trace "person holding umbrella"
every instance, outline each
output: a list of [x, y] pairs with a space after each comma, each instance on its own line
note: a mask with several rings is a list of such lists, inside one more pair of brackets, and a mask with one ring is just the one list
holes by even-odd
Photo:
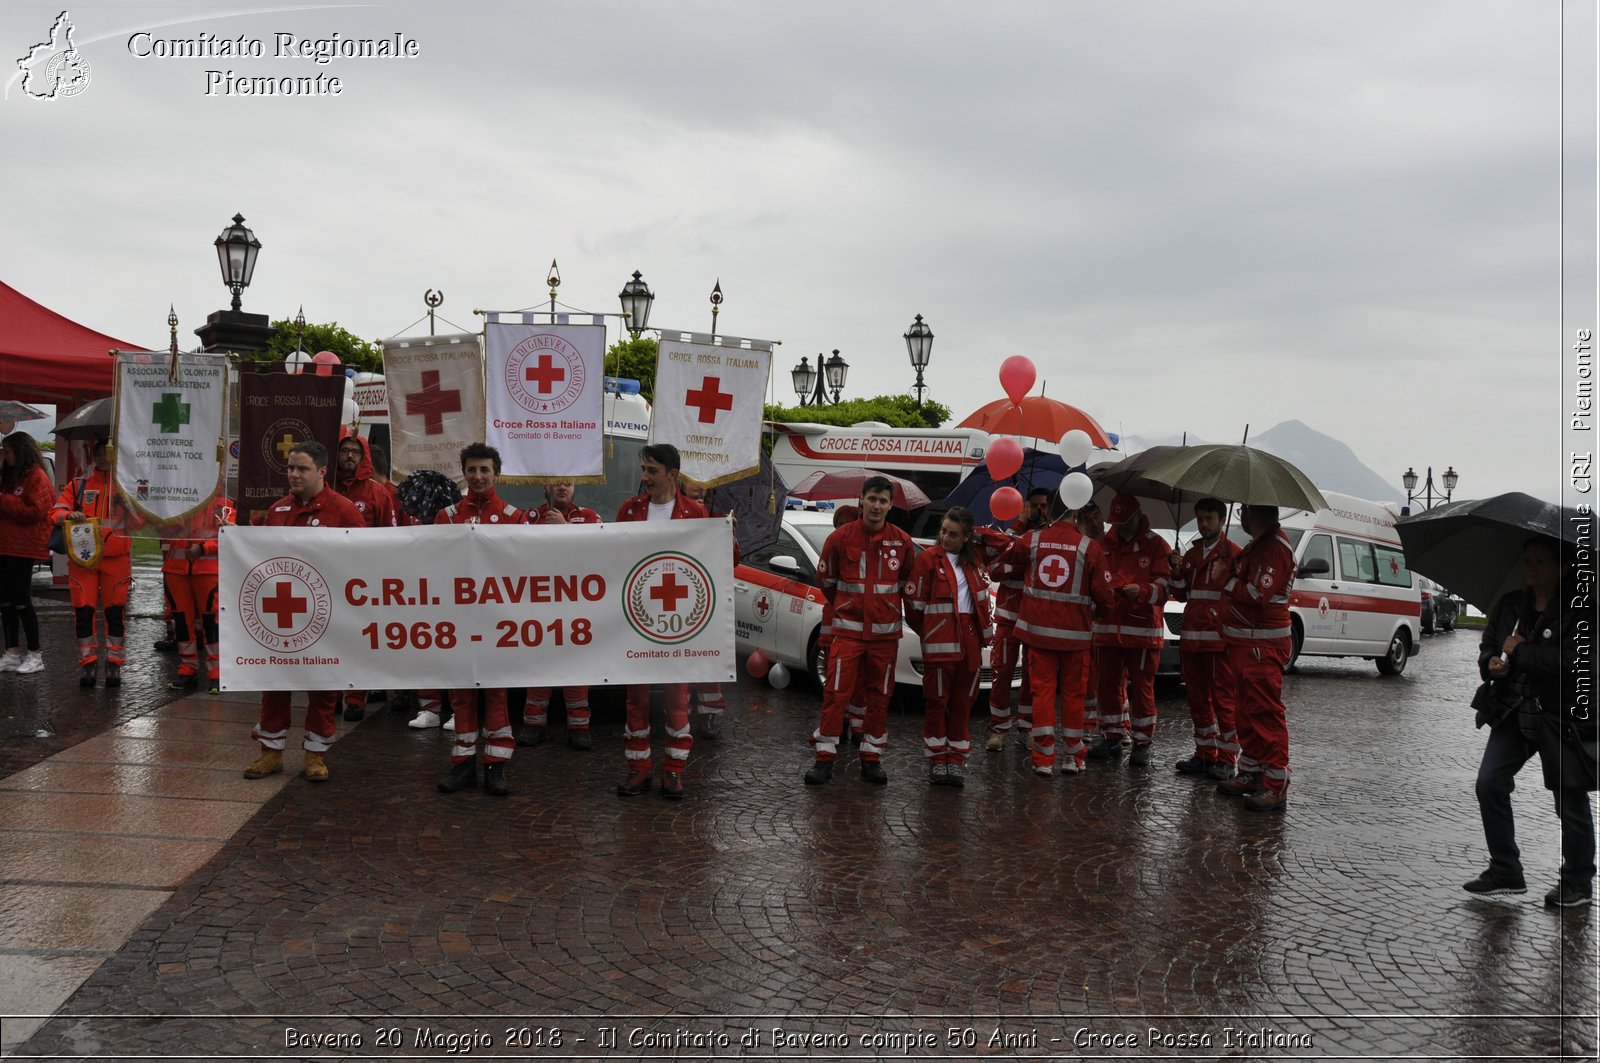
[[[1133, 766], [1149, 766], [1157, 718], [1154, 683], [1165, 636], [1163, 609], [1168, 593], [1171, 551], [1164, 540], [1152, 530], [1136, 496], [1123, 492], [1115, 495], [1108, 510], [1112, 528], [1102, 543], [1110, 586], [1117, 592], [1112, 605], [1097, 612], [1094, 628], [1094, 643], [1098, 669], [1098, 694], [1102, 723], [1102, 739], [1088, 754], [1095, 759], [1121, 760], [1123, 736], [1131, 733], [1133, 748], [1128, 762]], [[1129, 707], [1126, 713], [1122, 707], [1122, 691], [1126, 688]]]
[[1221, 584], [1210, 580], [1211, 561], [1218, 559], [1232, 560], [1240, 550], [1223, 532], [1228, 507], [1218, 499], [1207, 497], [1194, 503], [1197, 538], [1184, 555], [1174, 554], [1171, 590], [1174, 599], [1186, 602], [1180, 633], [1180, 664], [1195, 734], [1195, 754], [1173, 765], [1179, 774], [1208, 776], [1219, 781], [1232, 777], [1238, 752], [1233, 678], [1228, 667], [1224, 640]]
[[[1566, 606], [1561, 587], [1560, 543], [1540, 535], [1527, 540], [1521, 553], [1525, 587], [1504, 594], [1491, 611], [1480, 646], [1479, 671], [1503, 700], [1511, 690], [1520, 705], [1492, 725], [1476, 781], [1476, 794], [1490, 858], [1489, 867], [1463, 888], [1478, 897], [1525, 893], [1526, 885], [1515, 834], [1511, 798], [1515, 776], [1536, 752], [1540, 757], [1545, 787], [1555, 793], [1555, 806], [1562, 825], [1563, 860], [1557, 885], [1544, 896], [1546, 907], [1577, 907], [1590, 905], [1596, 873], [1594, 825], [1587, 791], [1595, 789], [1595, 773], [1574, 736], [1564, 734], [1561, 705], [1576, 702], [1565, 680], [1573, 671], [1563, 667], [1563, 654], [1579, 643], [1583, 611]], [[1586, 738], [1593, 741], [1593, 714]]]

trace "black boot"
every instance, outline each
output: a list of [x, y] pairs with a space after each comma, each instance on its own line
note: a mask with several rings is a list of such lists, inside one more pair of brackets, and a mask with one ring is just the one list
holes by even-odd
[[439, 791], [445, 793], [454, 793], [477, 785], [476, 758], [472, 757], [454, 764], [449, 774], [438, 782]]
[[484, 788], [487, 793], [493, 796], [501, 797], [509, 795], [509, 788], [505, 778], [505, 762], [492, 762], [485, 765], [484, 776]]

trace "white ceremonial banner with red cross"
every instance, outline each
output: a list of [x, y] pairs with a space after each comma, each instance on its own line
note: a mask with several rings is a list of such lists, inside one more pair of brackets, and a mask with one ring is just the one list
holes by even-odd
[[498, 449], [504, 462], [499, 480], [510, 483], [604, 483], [602, 438], [605, 331], [602, 317], [589, 324], [533, 324], [533, 314], [510, 315], [490, 313], [485, 328], [485, 384], [487, 415], [484, 441]]
[[680, 451], [682, 478], [710, 487], [742, 478], [759, 470], [763, 412], [771, 359], [770, 342], [664, 332], [660, 341], [650, 442], [672, 444]]
[[367, 529], [229, 527], [219, 536], [221, 681], [223, 690], [443, 689], [732, 681], [736, 679], [731, 524], [721, 519], [560, 526], [447, 525]]
[[425, 469], [440, 471], [453, 478], [459, 476], [461, 448], [482, 440], [485, 417], [482, 350], [478, 334], [456, 334], [431, 337], [399, 337], [383, 340], [383, 365], [389, 415], [391, 478], [397, 481], [414, 472]]

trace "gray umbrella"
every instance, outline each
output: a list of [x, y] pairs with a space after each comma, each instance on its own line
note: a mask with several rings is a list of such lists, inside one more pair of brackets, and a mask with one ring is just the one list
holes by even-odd
[[1147, 473], [1150, 468], [1189, 448], [1166, 445], [1153, 447], [1115, 462], [1100, 462], [1086, 471], [1096, 488], [1093, 500], [1104, 512], [1108, 511], [1112, 498], [1118, 493], [1127, 493], [1139, 499], [1141, 507], [1153, 527], [1179, 529], [1194, 517], [1194, 503], [1207, 496], [1205, 492], [1179, 488], [1149, 479]]
[[109, 438], [113, 411], [113, 398], [108, 396], [79, 407], [60, 420], [52, 430], [54, 434], [69, 439]]
[[1575, 508], [1562, 508], [1517, 491], [1484, 499], [1452, 502], [1400, 520], [1396, 525], [1410, 569], [1439, 582], [1486, 614], [1503, 594], [1524, 586], [1521, 557], [1524, 543], [1536, 534], [1575, 545], [1579, 527], [1592, 528], [1592, 518], [1580, 518]]
[[1246, 445], [1211, 444], [1181, 448], [1144, 470], [1144, 477], [1155, 482], [1216, 497], [1221, 500], [1256, 505], [1272, 505], [1291, 509], [1311, 511], [1327, 508], [1327, 502], [1309, 478], [1291, 463], [1275, 455]]

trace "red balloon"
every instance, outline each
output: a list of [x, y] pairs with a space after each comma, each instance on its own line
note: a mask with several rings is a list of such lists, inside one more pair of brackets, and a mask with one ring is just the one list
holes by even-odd
[[767, 675], [771, 667], [771, 662], [762, 651], [756, 650], [751, 653], [746, 663], [746, 670], [749, 675], [755, 678], [762, 678]]
[[1004, 486], [995, 490], [989, 500], [990, 512], [995, 519], [1002, 521], [1011, 521], [1016, 519], [1022, 511], [1024, 502], [1023, 497], [1016, 489], [1009, 486]]
[[987, 455], [987, 468], [992, 479], [998, 481], [1011, 477], [1021, 468], [1024, 457], [1022, 447], [1013, 439], [1003, 437], [992, 440]]
[[1037, 377], [1035, 365], [1029, 358], [1019, 355], [1013, 355], [1004, 360], [999, 371], [999, 380], [1004, 391], [1013, 403], [1021, 403], [1033, 387]]
[[319, 351], [311, 359], [312, 363], [316, 366], [315, 373], [320, 376], [328, 376], [333, 375], [334, 367], [342, 364], [339, 356], [330, 351]]

